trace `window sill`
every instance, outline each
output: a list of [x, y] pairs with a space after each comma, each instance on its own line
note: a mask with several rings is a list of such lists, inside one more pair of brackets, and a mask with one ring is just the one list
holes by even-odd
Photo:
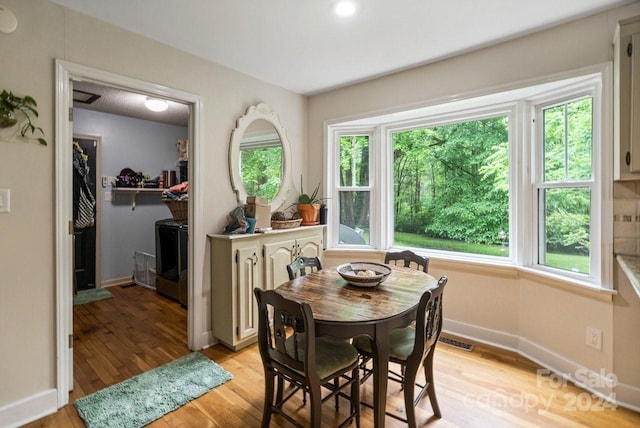
[[[524, 279], [534, 281], [552, 287], [606, 301], [612, 301], [613, 296], [617, 294], [616, 290], [599, 287], [591, 283], [577, 279], [565, 277], [554, 273], [528, 267], [516, 266], [507, 261], [472, 258], [458, 255], [451, 255], [437, 254], [411, 249], [415, 252], [430, 259], [430, 268], [435, 270], [444, 271], [450, 270], [463, 272], [467, 274], [474, 274], [511, 279]], [[385, 251], [370, 249], [327, 249], [324, 254], [333, 258], [365, 258], [381, 262], [384, 258]], [[636, 291], [640, 294], [640, 272], [638, 278], [638, 287]]]

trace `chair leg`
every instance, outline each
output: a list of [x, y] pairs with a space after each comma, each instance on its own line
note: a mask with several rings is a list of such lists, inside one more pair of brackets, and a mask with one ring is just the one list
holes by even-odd
[[310, 409], [311, 407], [310, 418], [311, 428], [321, 428], [321, 417], [322, 403], [321, 390], [320, 385], [310, 385]]
[[274, 398], [274, 372], [267, 370], [265, 372], [265, 396], [264, 400], [263, 413], [261, 425], [262, 428], [269, 428], [271, 418], [273, 402]]
[[410, 428], [416, 428], [417, 424], [416, 420], [415, 407], [415, 392], [414, 394], [415, 388], [414, 387], [415, 383], [417, 370], [408, 370], [404, 370], [405, 373], [403, 385], [404, 385], [404, 397], [405, 407], [407, 419], [407, 423]]
[[277, 376], [277, 384], [276, 399], [276, 403], [278, 403], [282, 402], [284, 390], [284, 381], [281, 376]]
[[434, 382], [433, 375], [433, 349], [423, 363], [424, 367], [425, 375], [426, 382], [428, 382], [427, 387], [427, 391], [434, 414], [436, 417], [441, 418], [441, 412], [437, 401]]
[[352, 377], [354, 380], [351, 386], [351, 405], [350, 403], [351, 415], [355, 412], [356, 418], [356, 428], [360, 428], [360, 387], [359, 372], [359, 368], [357, 368], [352, 371]]

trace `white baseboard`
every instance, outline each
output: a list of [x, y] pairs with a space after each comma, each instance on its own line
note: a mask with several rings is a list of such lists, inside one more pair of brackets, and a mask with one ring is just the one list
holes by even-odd
[[553, 373], [555, 381], [569, 380], [585, 390], [610, 403], [636, 411], [640, 411], [640, 388], [622, 383], [618, 381], [612, 382], [607, 373], [599, 372], [587, 368], [529, 340], [512, 334], [485, 328], [445, 318], [443, 325], [443, 332], [462, 338], [482, 343], [499, 348], [514, 352], [527, 358], [548, 370], [549, 374]]
[[110, 279], [105, 281], [101, 281], [100, 285], [102, 289], [103, 288], [115, 286], [119, 286], [131, 284], [133, 283], [133, 281], [132, 277], [120, 277], [122, 278], [118, 278]]
[[57, 391], [54, 389], [50, 389], [10, 404], [0, 408], [0, 427], [12, 428], [21, 426], [56, 412], [57, 410]]
[[640, 413], [640, 388], [630, 385], [618, 382], [618, 383], [615, 389], [616, 399], [619, 405], [621, 406]]

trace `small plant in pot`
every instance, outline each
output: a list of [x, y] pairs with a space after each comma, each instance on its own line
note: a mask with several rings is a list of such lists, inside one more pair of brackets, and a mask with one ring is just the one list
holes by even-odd
[[36, 109], [37, 105], [35, 99], [27, 95], [23, 97], [18, 97], [9, 91], [3, 90], [0, 94], [0, 128], [7, 128], [15, 125], [19, 121], [15, 116], [15, 112], [20, 112], [26, 117], [26, 121], [19, 131], [23, 138], [28, 131], [34, 135], [37, 133], [42, 134], [42, 137], [37, 137], [38, 142], [43, 145], [47, 145], [42, 128], [35, 126], [32, 122], [32, 117], [37, 118], [39, 114]]
[[302, 181], [301, 184], [301, 193], [298, 198], [297, 210], [302, 220], [302, 225], [315, 225], [319, 224], [319, 216], [322, 199], [318, 198], [317, 196], [320, 184], [318, 184], [313, 192], [309, 195], [303, 192], [302, 187]]

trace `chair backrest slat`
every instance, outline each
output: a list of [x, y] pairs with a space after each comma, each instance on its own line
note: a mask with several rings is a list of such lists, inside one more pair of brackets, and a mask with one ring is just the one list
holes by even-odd
[[401, 261], [404, 267], [410, 268], [412, 263], [415, 264], [417, 269], [425, 272], [426, 273], [428, 272], [429, 258], [418, 255], [413, 252], [409, 250], [406, 250], [398, 252], [386, 252], [384, 264], [391, 264], [392, 261], [397, 266]]
[[[299, 303], [284, 297], [273, 290], [266, 291], [256, 288], [254, 291], [258, 304], [259, 315], [258, 344], [261, 356], [265, 365], [273, 366], [273, 362], [285, 365], [301, 372], [316, 373], [315, 346], [309, 346], [315, 343], [315, 327], [311, 307], [306, 303]], [[269, 313], [273, 314], [271, 321]]]
[[439, 280], [436, 288], [425, 292], [420, 299], [416, 320], [416, 342], [414, 346], [413, 352], [409, 359], [421, 358], [426, 355], [437, 342], [441, 333], [443, 319], [442, 315], [443, 293], [446, 284], [448, 280], [447, 276], [442, 276]]
[[294, 279], [298, 276], [304, 276], [308, 273], [321, 270], [322, 266], [320, 259], [317, 257], [297, 257], [291, 264], [287, 265], [287, 270], [290, 280]]

